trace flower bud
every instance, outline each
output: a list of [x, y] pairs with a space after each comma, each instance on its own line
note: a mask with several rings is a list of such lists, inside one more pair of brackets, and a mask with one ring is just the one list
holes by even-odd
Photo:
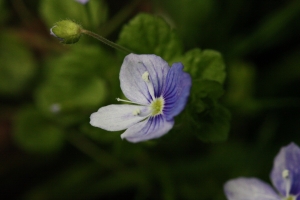
[[74, 22], [70, 20], [64, 20], [57, 22], [50, 30], [50, 34], [54, 36], [59, 39], [62, 43], [67, 44], [72, 44], [78, 42], [79, 38], [80, 39], [82, 27]]

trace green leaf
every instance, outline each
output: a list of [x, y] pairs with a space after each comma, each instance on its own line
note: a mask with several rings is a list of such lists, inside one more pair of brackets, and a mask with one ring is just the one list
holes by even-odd
[[158, 17], [147, 14], [139, 14], [129, 22], [129, 24], [125, 25], [121, 31], [118, 43], [123, 46], [131, 50], [135, 53], [140, 54], [155, 54], [159, 56], [168, 61], [177, 56], [181, 55], [182, 51], [182, 45], [177, 35], [164, 20]]
[[208, 80], [194, 80], [193, 83], [192, 94], [197, 96], [197, 98], [206, 98], [217, 99], [221, 97], [224, 93], [224, 91], [221, 84], [219, 82]]
[[191, 91], [190, 100], [191, 98], [191, 103], [199, 113], [202, 112], [210, 106], [208, 105], [202, 100], [204, 99], [210, 99], [211, 101], [219, 99], [224, 93], [224, 91], [221, 84], [219, 82], [207, 80], [195, 80], [194, 79], [193, 84]]
[[224, 83], [226, 77], [225, 66], [222, 56], [219, 52], [212, 50], [205, 50], [201, 51], [200, 49], [193, 49], [189, 51], [182, 57], [181, 58], [177, 58], [177, 60], [183, 63], [185, 68], [184, 67], [185, 71], [189, 72], [194, 79], [200, 79], [216, 81], [222, 84]]
[[107, 7], [104, 2], [105, 1], [99, 0], [92, 0], [85, 5], [79, 3], [74, 0], [42, 0], [40, 3], [40, 9], [41, 15], [45, 22], [47, 23], [48, 27], [52, 27], [58, 21], [66, 19], [70, 19], [80, 23], [85, 28], [89, 28], [91, 29], [97, 27], [106, 20], [107, 16]]
[[39, 111], [33, 108], [24, 108], [19, 112], [14, 125], [15, 129], [14, 132], [13, 137], [17, 145], [25, 150], [29, 152], [36, 153], [52, 153], [60, 150], [64, 143], [64, 132], [60, 127], [55, 124], [53, 124], [46, 119], [44, 117]]
[[224, 94], [223, 85], [226, 77], [225, 66], [224, 62], [220, 53], [212, 50], [206, 50], [202, 51], [198, 49], [189, 50], [185, 55], [172, 60], [178, 62], [182, 62], [184, 65], [184, 70], [190, 73], [192, 77], [192, 87], [190, 95], [190, 100], [184, 116], [186, 124], [185, 129], [191, 129], [202, 141], [216, 142], [223, 141], [227, 138], [230, 127], [230, 112], [224, 107], [218, 103], [219, 98]]
[[217, 103], [214, 103], [214, 105], [204, 112], [200, 113], [196, 112], [193, 107], [188, 108], [189, 110], [189, 115], [187, 115], [188, 127], [192, 128], [192, 130], [191, 131], [195, 133], [199, 138], [200, 139], [206, 142], [221, 142], [226, 140], [227, 139], [230, 128], [230, 123], [231, 115], [228, 109]]
[[18, 38], [14, 35], [8, 32], [2, 32], [0, 35], [0, 49], [3, 49], [0, 53], [0, 63], [1, 61], [0, 70], [0, 94], [5, 95], [15, 95], [22, 92], [28, 86], [30, 81], [33, 77], [36, 71], [36, 64], [31, 53]]

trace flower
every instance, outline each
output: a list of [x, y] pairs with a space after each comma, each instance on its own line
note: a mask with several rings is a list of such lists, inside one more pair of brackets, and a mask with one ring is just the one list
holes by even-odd
[[82, 4], [85, 4], [90, 1], [88, 0], [74, 0]]
[[188, 98], [191, 85], [191, 78], [189, 74], [184, 72], [182, 63], [174, 63], [170, 69], [167, 62], [160, 57], [155, 55], [144, 55], [128, 54], [125, 58], [121, 68], [119, 77], [121, 88], [124, 94], [130, 101], [119, 99], [116, 100], [135, 104], [133, 105], [124, 104], [118, 105], [111, 105], [103, 107], [91, 115], [90, 120], [90, 125], [110, 131], [118, 131], [128, 129], [120, 136], [131, 142], [138, 142], [152, 139], [160, 137], [168, 132], [174, 126], [174, 117], [180, 113], [184, 108]]
[[254, 178], [239, 178], [228, 181], [224, 186], [224, 190], [228, 200], [300, 200], [300, 149], [295, 143], [290, 143], [287, 147], [282, 147], [275, 159], [274, 162], [273, 168], [271, 172], [270, 177], [274, 186], [279, 193], [278, 195], [271, 186], [264, 182], [258, 179]]

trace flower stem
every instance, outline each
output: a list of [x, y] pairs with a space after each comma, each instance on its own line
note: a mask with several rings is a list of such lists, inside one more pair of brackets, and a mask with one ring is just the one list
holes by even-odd
[[125, 53], [132, 53], [131, 51], [126, 48], [119, 45], [115, 43], [110, 41], [103, 37], [95, 33], [88, 30], [82, 29], [81, 32], [82, 33], [90, 36], [93, 37], [98, 40], [116, 49], [124, 52]]
[[67, 140], [79, 150], [101, 165], [102, 166], [108, 169], [118, 169], [124, 166], [123, 165], [122, 163], [121, 163], [111, 155], [107, 153], [101, 149], [95, 144], [91, 141], [83, 136], [83, 135], [76, 133], [72, 132], [74, 133], [68, 135]]
[[136, 9], [138, 6], [142, 1], [143, 0], [132, 0], [131, 2], [124, 7], [115, 15], [108, 21], [103, 24], [98, 30], [99, 33], [101, 33], [101, 35], [105, 37], [106, 36], [110, 34], [123, 24], [126, 19], [128, 19]]

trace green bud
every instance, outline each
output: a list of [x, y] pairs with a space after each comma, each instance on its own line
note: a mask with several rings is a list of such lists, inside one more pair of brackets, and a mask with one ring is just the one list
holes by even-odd
[[64, 20], [57, 22], [50, 30], [50, 34], [61, 40], [62, 43], [67, 44], [72, 44], [78, 42], [78, 41], [80, 38], [82, 31], [82, 27], [74, 22], [70, 20]]

